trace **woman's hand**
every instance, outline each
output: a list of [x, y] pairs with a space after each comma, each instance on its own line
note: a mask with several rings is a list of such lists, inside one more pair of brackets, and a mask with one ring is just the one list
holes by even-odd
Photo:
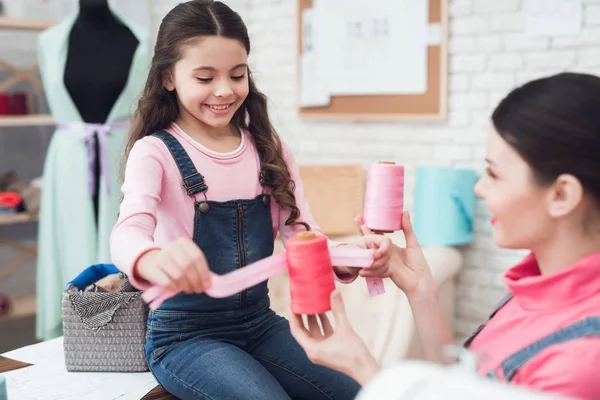
[[[290, 325], [292, 334], [312, 362], [341, 372], [355, 379], [359, 384], [364, 385], [379, 371], [379, 367], [365, 344], [352, 328], [347, 318], [341, 296], [338, 291], [333, 291], [331, 297], [332, 311], [336, 326], [335, 331], [326, 315], [321, 313], [318, 317], [310, 314], [306, 317], [308, 327], [304, 327], [303, 316], [292, 314]], [[320, 320], [323, 330], [319, 326], [317, 319]]]
[[135, 272], [138, 276], [152, 284], [160, 286], [171, 290], [180, 291], [187, 293], [201, 293], [211, 285], [211, 274], [207, 262], [203, 253], [197, 245], [189, 238], [181, 238], [170, 243], [159, 250], [151, 250], [140, 257], [135, 268]]
[[[403, 248], [393, 245], [390, 251], [389, 264], [390, 276], [394, 283], [409, 296], [418, 292], [424, 284], [429, 284], [432, 278], [430, 269], [420, 245], [415, 235], [410, 219], [409, 213], [405, 211], [402, 216], [402, 228], [406, 242], [406, 247]], [[363, 239], [369, 248], [377, 248], [380, 246], [387, 246], [389, 239], [384, 236], [375, 234], [366, 226], [362, 223], [362, 219], [359, 219], [359, 229], [363, 235]], [[364, 269], [360, 271], [360, 276], [373, 276], [371, 269]]]
[[[435, 362], [443, 363], [447, 362], [443, 352], [443, 348], [454, 343], [452, 332], [446, 323], [440, 304], [435, 283], [429, 267], [413, 229], [408, 211], [402, 214], [402, 228], [406, 242], [406, 247], [402, 248], [395, 246], [389, 262], [392, 270], [391, 280], [405, 293], [410, 304], [418, 334], [424, 350], [425, 359]], [[373, 235], [375, 234], [359, 220], [360, 229], [364, 239], [373, 248], [384, 240], [383, 235]], [[368, 271], [362, 270], [361, 275]]]

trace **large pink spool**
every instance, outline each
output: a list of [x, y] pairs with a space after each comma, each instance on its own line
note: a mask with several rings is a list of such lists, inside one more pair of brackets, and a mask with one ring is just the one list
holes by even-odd
[[333, 268], [326, 236], [317, 236], [312, 232], [303, 232], [288, 240], [287, 247], [291, 297], [291, 306], [292, 312], [299, 315], [303, 314], [312, 315], [324, 313], [331, 309], [330, 296], [335, 287]]
[[363, 212], [364, 224], [373, 231], [381, 233], [391, 233], [402, 229], [402, 218], [404, 198], [404, 167], [391, 162], [381, 162], [370, 165], [367, 176], [365, 200], [364, 208]]

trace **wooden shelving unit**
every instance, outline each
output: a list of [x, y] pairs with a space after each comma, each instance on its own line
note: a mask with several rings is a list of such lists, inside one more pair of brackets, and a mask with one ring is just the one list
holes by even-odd
[[54, 125], [54, 120], [51, 115], [47, 114], [39, 114], [37, 115], [9, 116], [0, 116], [0, 127], [8, 127], [31, 126]]
[[0, 17], [0, 29], [25, 30], [43, 30], [48, 28], [56, 24], [56, 21], [48, 20], [28, 19], [24, 18], [4, 17]]
[[[38, 70], [37, 65], [26, 68], [18, 68], [0, 58], [0, 67], [9, 71], [12, 75], [0, 84], [1, 91], [5, 91], [15, 84], [24, 81], [28, 82], [35, 88], [43, 90], [43, 85], [35, 75]], [[0, 277], [10, 273], [31, 257], [37, 257], [37, 249], [20, 243], [18, 241], [6, 238], [0, 238], [0, 243], [18, 251], [18, 256], [0, 267]], [[41, 31], [55, 25], [57, 21], [20, 18], [0, 17], [0, 30]], [[30, 317], [36, 315], [36, 294], [11, 299], [11, 309], [7, 314], [0, 316], [0, 325], [11, 319]], [[15, 127], [53, 125], [54, 121], [51, 115], [45, 114], [29, 114], [27, 115], [8, 115], [0, 116], [0, 127]], [[26, 213], [0, 214], [0, 226], [38, 222], [38, 216]]]
[[16, 298], [11, 298], [11, 307], [10, 311], [6, 314], [0, 316], [0, 324], [4, 323], [11, 319], [23, 318], [33, 316], [36, 314], [36, 295], [27, 296]]
[[39, 218], [37, 214], [19, 213], [14, 214], [0, 214], [0, 225], [8, 225], [25, 223], [36, 222]]
[[[43, 90], [43, 86], [39, 79], [34, 75], [37, 71], [37, 66], [26, 68], [17, 68], [0, 58], [0, 67], [9, 71], [13, 75], [0, 84], [0, 91], [5, 91], [13, 85], [22, 81], [27, 81], [34, 87]], [[52, 125], [54, 121], [50, 114], [29, 114], [27, 115], [7, 115], [0, 116], [0, 127], [39, 126], [48, 125]], [[47, 29], [56, 24], [56, 21], [5, 17], [0, 17], [0, 29], [31, 31], [39, 31]]]

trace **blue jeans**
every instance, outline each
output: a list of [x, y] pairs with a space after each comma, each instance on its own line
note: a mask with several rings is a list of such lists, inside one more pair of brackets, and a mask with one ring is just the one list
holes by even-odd
[[199, 313], [164, 311], [157, 310], [150, 313], [148, 324], [147, 342], [145, 348], [150, 368], [159, 383], [169, 392], [183, 399], [271, 400], [290, 399], [318, 400], [323, 399], [353, 399], [360, 389], [358, 383], [344, 375], [312, 363], [290, 333], [288, 321], [270, 310], [268, 300], [250, 309], [209, 315]]

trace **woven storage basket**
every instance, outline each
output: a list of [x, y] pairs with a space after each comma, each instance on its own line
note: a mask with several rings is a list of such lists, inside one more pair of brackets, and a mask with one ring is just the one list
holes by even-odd
[[94, 372], [141, 372], [149, 371], [144, 354], [148, 308], [141, 298], [141, 293], [132, 287], [125, 275], [120, 274], [121, 286], [117, 292], [109, 292], [99, 288], [94, 291], [80, 291], [75, 287], [70, 287], [64, 292], [62, 301], [64, 350], [67, 371]]

